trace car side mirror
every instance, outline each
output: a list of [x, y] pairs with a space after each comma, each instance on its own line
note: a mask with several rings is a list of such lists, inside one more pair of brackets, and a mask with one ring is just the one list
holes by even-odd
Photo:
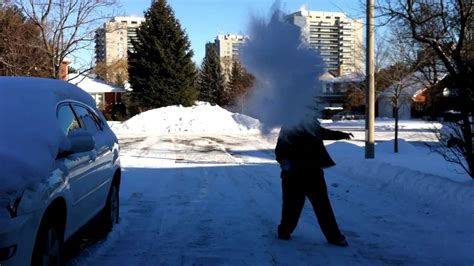
[[57, 158], [65, 157], [71, 154], [92, 151], [95, 147], [95, 141], [93, 135], [89, 132], [84, 129], [78, 129], [71, 131], [61, 144], [60, 150]]
[[71, 152], [74, 153], [87, 152], [93, 150], [95, 147], [95, 141], [93, 135], [89, 132], [83, 129], [79, 129], [81, 130], [75, 130], [71, 132], [68, 136], [71, 146]]

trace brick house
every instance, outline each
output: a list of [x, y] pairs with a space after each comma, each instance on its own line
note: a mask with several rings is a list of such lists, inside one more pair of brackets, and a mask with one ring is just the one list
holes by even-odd
[[98, 108], [106, 114], [110, 112], [111, 108], [115, 105], [123, 104], [122, 101], [122, 95], [128, 91], [123, 88], [109, 84], [104, 81], [86, 75], [76, 74], [69, 74], [69, 81], [90, 94], [95, 100]]

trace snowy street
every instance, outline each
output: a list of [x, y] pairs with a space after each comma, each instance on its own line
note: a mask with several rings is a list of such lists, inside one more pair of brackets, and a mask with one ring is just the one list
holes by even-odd
[[[363, 158], [363, 135], [355, 134], [355, 140], [335, 143], [325, 142], [337, 165], [325, 171], [330, 198], [340, 227], [351, 246], [344, 248], [328, 245], [320, 230], [310, 204], [306, 202], [299, 224], [290, 241], [281, 241], [276, 236], [276, 228], [279, 222], [281, 206], [281, 191], [278, 165], [273, 154], [276, 137], [274, 133], [264, 137], [256, 133], [218, 134], [179, 133], [158, 135], [119, 135], [123, 170], [121, 190], [121, 221], [107, 237], [81, 252], [79, 256], [69, 261], [69, 265], [385, 265], [472, 265], [474, 261], [474, 219], [472, 204], [474, 196], [472, 183], [457, 184], [459, 197], [451, 199], [449, 195], [432, 196], [439, 191], [423, 182], [426, 176], [420, 177], [419, 172], [405, 168], [398, 170], [401, 160], [367, 162]], [[379, 177], [388, 176], [390, 171], [403, 181]], [[415, 146], [402, 142], [401, 149]], [[444, 187], [448, 193], [452, 193], [449, 187]], [[413, 182], [407, 181], [415, 174]], [[410, 151], [414, 158], [418, 154]], [[418, 196], [414, 191], [422, 191]], [[378, 155], [383, 156], [383, 149]], [[419, 187], [410, 188], [412, 184]]]
[[0, 266], [244, 266], [388, 266], [474, 266], [474, 0], [292, 1], [282, 0], [0, 0]]

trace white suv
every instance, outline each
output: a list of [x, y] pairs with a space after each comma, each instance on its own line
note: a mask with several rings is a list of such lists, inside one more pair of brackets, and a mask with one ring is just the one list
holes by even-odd
[[0, 77], [0, 265], [62, 265], [62, 248], [68, 239], [94, 218], [99, 218], [105, 229], [111, 229], [114, 223], [118, 223], [119, 211], [119, 192], [121, 173], [118, 140], [107, 124], [101, 112], [97, 109], [91, 96], [77, 87], [64, 81], [35, 78]]

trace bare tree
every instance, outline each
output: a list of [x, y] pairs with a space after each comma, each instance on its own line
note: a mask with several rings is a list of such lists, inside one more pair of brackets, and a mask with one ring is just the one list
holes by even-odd
[[123, 58], [114, 61], [109, 64], [102, 62], [97, 62], [94, 71], [97, 76], [101, 79], [107, 82], [118, 86], [123, 87], [125, 82], [128, 80], [128, 64], [127, 59]]
[[[387, 44], [387, 35], [377, 34], [376, 38], [375, 55], [374, 64], [375, 62], [375, 84], [376, 92], [379, 93], [382, 89], [386, 88], [385, 84], [380, 80], [379, 75], [380, 71], [394, 63], [390, 58], [389, 53], [390, 55], [389, 47]], [[348, 86], [346, 98], [346, 105], [351, 108], [359, 107], [365, 105], [366, 95], [366, 91], [365, 82], [356, 82], [354, 83], [350, 83]], [[365, 64], [355, 64], [352, 66], [355, 71], [354, 75], [355, 74], [362, 77], [365, 76]], [[365, 62], [366, 58], [366, 49], [364, 43], [357, 43], [362, 53], [360, 62]]]
[[470, 0], [388, 0], [377, 3], [379, 10], [383, 16], [387, 18], [387, 22], [403, 30], [405, 36], [411, 38], [423, 46], [428, 48], [436, 55], [438, 60], [442, 63], [449, 74], [451, 82], [450, 89], [457, 94], [457, 108], [460, 113], [461, 121], [458, 125], [462, 135], [459, 139], [463, 142], [461, 151], [467, 167], [468, 172], [474, 179], [474, 165], [471, 117], [474, 110], [473, 94], [474, 82], [474, 64], [472, 30], [474, 19], [474, 3]]
[[397, 63], [389, 67], [389, 69], [386, 73], [382, 78], [387, 83], [392, 84], [382, 92], [379, 97], [382, 99], [386, 99], [389, 100], [393, 109], [393, 115], [395, 120], [394, 141], [394, 152], [398, 154], [398, 144], [399, 118], [400, 108], [404, 107], [410, 109], [413, 95], [413, 87], [417, 85], [417, 81], [415, 77], [416, 76], [413, 69], [409, 66], [403, 63]]
[[5, 76], [48, 76], [47, 65], [47, 60], [46, 55], [41, 48], [41, 41], [39, 32], [36, 26], [22, 15], [20, 10], [13, 7], [0, 7], [0, 75]]
[[[393, 115], [395, 119], [395, 131], [394, 152], [398, 153], [398, 125], [401, 109], [410, 110], [414, 102], [414, 96], [418, 93], [426, 94], [439, 82], [439, 72], [443, 72], [436, 63], [436, 57], [412, 39], [404, 37], [399, 28], [393, 27], [389, 27], [387, 33], [386, 46], [389, 51], [386, 55], [388, 62], [394, 62], [391, 66], [379, 71], [377, 76], [378, 82], [384, 86], [382, 91], [379, 95], [379, 100], [383, 101], [387, 100], [391, 103]], [[426, 106], [427, 102], [422, 104]]]
[[16, 0], [17, 5], [27, 17], [30, 20], [39, 28], [42, 48], [48, 56], [50, 66], [50, 76], [56, 78], [60, 78], [60, 67], [62, 62], [67, 58], [74, 58], [74, 54], [79, 51], [90, 48], [94, 40], [95, 32], [101, 22], [112, 16], [111, 9], [115, 4], [117, 0]]
[[[447, 70], [432, 49], [426, 45], [415, 40], [406, 34], [405, 29], [397, 27], [392, 27], [395, 25], [391, 25], [390, 30], [390, 36], [389, 40], [391, 52], [389, 56], [393, 58], [398, 58], [398, 60], [402, 60], [408, 65], [416, 70], [416, 75], [413, 76], [414, 81], [424, 84], [427, 89], [425, 92], [426, 98], [426, 102], [424, 105], [424, 111], [426, 114], [430, 114], [433, 120], [436, 116], [437, 94], [439, 94], [438, 89], [440, 81], [446, 76]], [[396, 56], [393, 56], [395, 50]]]
[[[433, 143], [429, 142], [425, 145], [430, 148], [430, 150], [439, 154], [448, 162], [459, 165], [465, 172], [472, 176], [472, 173], [471, 173], [465, 157], [465, 143], [463, 139], [462, 124], [460, 121], [453, 121], [457, 119], [455, 119], [451, 121], [447, 121], [443, 122], [443, 126], [440, 128], [433, 128], [432, 132], [438, 141], [439, 142]], [[451, 111], [450, 116], [455, 117], [460, 114], [455, 111]]]

